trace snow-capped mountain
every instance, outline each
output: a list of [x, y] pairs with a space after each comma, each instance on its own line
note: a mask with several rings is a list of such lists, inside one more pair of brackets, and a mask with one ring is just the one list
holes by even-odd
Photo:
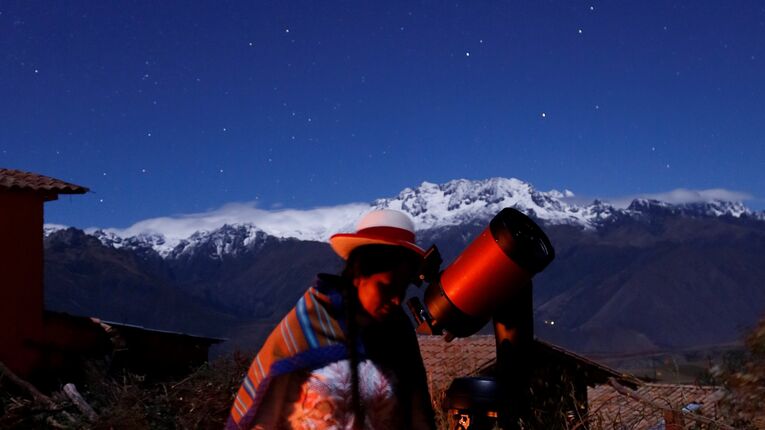
[[590, 228], [600, 220], [610, 216], [609, 211], [595, 211], [569, 204], [565, 200], [575, 195], [569, 190], [562, 192], [555, 190], [545, 192], [537, 191], [530, 184], [514, 178], [492, 178], [487, 180], [473, 181], [463, 179], [450, 181], [444, 184], [436, 184], [425, 182], [415, 189], [407, 188], [394, 198], [377, 200], [373, 205], [377, 208], [387, 208], [401, 210], [412, 216], [418, 229], [423, 230], [446, 226], [485, 221], [505, 207], [514, 207], [546, 223], [555, 224], [574, 224]]
[[342, 264], [324, 240], [337, 231], [352, 231], [359, 216], [373, 208], [397, 208], [412, 215], [423, 245], [437, 244], [446, 262], [454, 260], [502, 207], [512, 206], [533, 216], [543, 225], [557, 252], [555, 262], [535, 277], [535, 312], [539, 321], [556, 321], [554, 326], [542, 324], [536, 332], [547, 339], [581, 352], [640, 352], [728, 343], [740, 338], [741, 329], [762, 316], [765, 291], [761, 287], [765, 272], [761, 256], [765, 251], [765, 217], [736, 202], [702, 198], [693, 203], [693, 190], [681, 190], [663, 201], [658, 195], [623, 200], [620, 205], [597, 200], [584, 204], [571, 191], [537, 191], [529, 184], [516, 179], [495, 178], [481, 181], [456, 180], [441, 184], [426, 183], [374, 202], [303, 210], [265, 211], [245, 204], [231, 205], [209, 213], [145, 220], [127, 229], [93, 229], [88, 232], [51, 225], [46, 226], [46, 301], [52, 309], [79, 315], [94, 315], [129, 323], [258, 342], [295, 302], [318, 272], [340, 272]]
[[[504, 207], [513, 207], [548, 225], [574, 225], [590, 231], [622, 217], [637, 218], [656, 215], [678, 215], [694, 217], [717, 217], [721, 216], [742, 217], [765, 220], [765, 213], [752, 212], [741, 203], [716, 200], [691, 203], [673, 204], [651, 199], [635, 199], [627, 208], [618, 208], [607, 202], [597, 200], [585, 205], [576, 205], [574, 193], [568, 190], [537, 191], [531, 184], [515, 178], [492, 178], [484, 180], [453, 180], [443, 184], [424, 182], [416, 188], [406, 188], [395, 197], [379, 199], [369, 204], [351, 204], [305, 210], [285, 210], [267, 211], [243, 204], [229, 205], [209, 213], [188, 215], [172, 218], [159, 218], [142, 221], [126, 229], [89, 229], [103, 244], [115, 248], [128, 248], [134, 250], [155, 250], [162, 258], [177, 258], [206, 244], [205, 252], [216, 258], [253, 246], [267, 236], [324, 242], [336, 231], [353, 231], [355, 221], [364, 213], [372, 209], [387, 208], [404, 211], [412, 217], [419, 231], [472, 223], [485, 223]], [[64, 227], [50, 225], [46, 227], [46, 235]]]
[[225, 224], [219, 228], [211, 231], [203, 230], [195, 232], [186, 239], [168, 241], [161, 233], [143, 234], [127, 237], [123, 237], [112, 231], [96, 230], [90, 233], [100, 240], [102, 244], [118, 249], [124, 248], [136, 251], [151, 249], [157, 252], [160, 256], [168, 258], [179, 258], [204, 246], [209, 258], [218, 259], [227, 254], [236, 254], [242, 250], [254, 247], [263, 242], [269, 235], [251, 224], [245, 224], [233, 225]]
[[731, 216], [737, 218], [749, 216], [758, 219], [763, 219], [763, 213], [757, 213], [750, 211], [742, 202], [718, 201], [700, 202], [680, 204], [672, 204], [656, 200], [648, 199], [634, 199], [626, 211], [634, 215], [640, 214], [647, 215], [669, 214], [667, 215], [681, 215], [693, 217], [708, 217]]

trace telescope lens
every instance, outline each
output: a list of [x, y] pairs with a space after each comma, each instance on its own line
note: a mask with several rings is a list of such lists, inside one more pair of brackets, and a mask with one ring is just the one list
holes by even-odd
[[523, 213], [513, 208], [505, 208], [494, 217], [489, 225], [492, 235], [499, 246], [508, 257], [525, 270], [532, 274], [540, 273], [554, 258], [555, 253], [550, 240], [536, 223]]

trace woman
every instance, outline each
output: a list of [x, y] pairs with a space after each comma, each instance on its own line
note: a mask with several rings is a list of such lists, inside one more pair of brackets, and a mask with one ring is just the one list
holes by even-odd
[[433, 417], [424, 370], [415, 334], [401, 306], [407, 287], [419, 272], [424, 251], [415, 244], [414, 225], [407, 215], [394, 210], [377, 210], [367, 214], [359, 221], [356, 232], [336, 234], [329, 239], [332, 249], [347, 262], [341, 276], [320, 274], [298, 303], [275, 328], [255, 358], [236, 396], [227, 427], [233, 429], [434, 429]]

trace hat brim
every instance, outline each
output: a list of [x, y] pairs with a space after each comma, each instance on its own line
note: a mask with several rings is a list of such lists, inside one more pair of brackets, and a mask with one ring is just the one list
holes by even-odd
[[340, 257], [346, 260], [352, 251], [359, 246], [370, 245], [387, 245], [404, 247], [414, 252], [421, 257], [425, 256], [426, 251], [415, 244], [404, 240], [389, 240], [364, 236], [350, 233], [340, 233], [332, 236], [329, 241], [332, 248]]

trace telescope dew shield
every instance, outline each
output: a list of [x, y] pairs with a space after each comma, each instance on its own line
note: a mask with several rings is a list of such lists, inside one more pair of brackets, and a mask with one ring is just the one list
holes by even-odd
[[459, 255], [455, 261], [441, 273], [439, 280], [428, 287], [425, 294], [425, 306], [433, 320], [433, 332], [445, 330], [457, 337], [466, 337], [476, 332], [487, 323], [498, 307], [512, 299], [531, 279], [536, 274], [543, 270], [554, 258], [554, 250], [548, 238], [538, 225], [523, 213], [511, 208], [505, 208], [494, 217], [487, 228]]

